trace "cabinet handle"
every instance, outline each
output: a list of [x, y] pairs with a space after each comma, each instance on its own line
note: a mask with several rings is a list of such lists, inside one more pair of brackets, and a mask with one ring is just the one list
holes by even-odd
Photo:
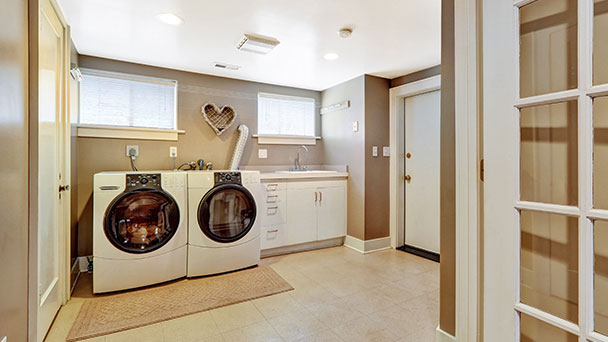
[[266, 232], [270, 233], [273, 233], [278, 232], [278, 229], [274, 229], [273, 230], [269, 230]]
[[319, 193], [315, 192], [315, 202], [319, 201], [318, 200], [318, 194]]
[[320, 198], [319, 202], [323, 201], [322, 200], [322, 192], [319, 192]]
[[267, 198], [267, 203], [276, 203], [278, 199], [278, 195], [268, 195]]
[[272, 184], [268, 184], [267, 186], [267, 190], [270, 191], [276, 191], [278, 187], [278, 184], [276, 183]]

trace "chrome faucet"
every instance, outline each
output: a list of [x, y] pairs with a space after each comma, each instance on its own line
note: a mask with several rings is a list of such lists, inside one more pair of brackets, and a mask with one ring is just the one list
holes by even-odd
[[300, 155], [300, 150], [303, 149], [306, 151], [306, 161], [308, 158], [309, 149], [304, 145], [301, 146], [297, 148], [296, 157], [294, 160], [294, 170], [292, 171], [306, 171], [307, 169], [306, 165], [305, 167], [303, 167], [301, 166]]

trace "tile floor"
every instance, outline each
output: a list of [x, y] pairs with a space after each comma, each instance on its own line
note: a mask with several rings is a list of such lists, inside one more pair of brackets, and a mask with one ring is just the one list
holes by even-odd
[[[119, 341], [144, 341], [148, 342], [165, 341], [189, 342], [242, 341], [347, 341], [351, 342], [370, 341], [428, 342], [433, 341], [439, 315], [439, 264], [397, 250], [389, 250], [363, 255], [344, 246], [263, 259], [262, 264], [270, 266], [292, 285], [295, 290], [280, 294], [216, 309], [144, 327], [89, 340], [110, 342]], [[84, 300], [92, 296], [91, 275], [84, 275], [78, 283], [72, 298], [60, 311], [46, 340], [50, 342], [64, 341]]]

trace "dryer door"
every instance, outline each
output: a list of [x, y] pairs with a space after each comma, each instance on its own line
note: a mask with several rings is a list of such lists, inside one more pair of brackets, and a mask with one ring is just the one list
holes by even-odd
[[146, 253], [154, 251], [166, 244], [175, 234], [178, 228], [180, 220], [180, 215], [177, 203], [169, 194], [158, 190], [136, 190], [138, 191], [125, 192], [120, 195], [111, 203], [106, 211], [104, 219], [104, 231], [107, 238], [116, 248], [129, 253]]
[[198, 220], [199, 226], [205, 235], [210, 239], [217, 242], [228, 243], [237, 241], [246, 235], [251, 229], [255, 221], [256, 215], [256, 205], [253, 196], [247, 189], [240, 185], [236, 184], [224, 184], [212, 188], [203, 198], [199, 204], [198, 213]]

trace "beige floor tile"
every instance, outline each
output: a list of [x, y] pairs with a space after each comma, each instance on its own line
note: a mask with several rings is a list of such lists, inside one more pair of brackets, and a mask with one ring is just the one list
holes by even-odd
[[306, 337], [312, 336], [328, 329], [322, 322], [308, 311], [297, 312], [279, 316], [269, 320], [268, 321], [285, 341], [293, 341], [300, 340]]
[[125, 331], [113, 334], [106, 335], [105, 341], [108, 342], [163, 342], [163, 329], [161, 324], [159, 323]]
[[257, 322], [264, 321], [264, 317], [255, 306], [250, 302], [241, 303], [220, 308], [209, 311], [211, 314], [218, 328], [221, 333], [246, 326]]
[[402, 337], [396, 329], [382, 321], [366, 316], [336, 327], [331, 329], [344, 341], [355, 342], [386, 342], [395, 341], [401, 337]]
[[76, 299], [77, 300], [70, 300], [66, 305], [62, 306], [56, 317], [54, 322], [49, 331], [45, 340], [49, 342], [61, 341], [61, 342], [65, 341], [70, 330], [78, 314], [84, 301]]
[[327, 329], [328, 330], [324, 330], [316, 332], [310, 335], [304, 337], [295, 341], [299, 342], [342, 342], [343, 340], [336, 334], [331, 330]]
[[296, 301], [294, 298], [292, 298], [288, 292], [282, 293], [257, 299], [251, 301], [261, 313], [267, 319], [286, 314], [303, 310], [304, 306]]
[[170, 341], [181, 342], [193, 342], [200, 341], [205, 338], [220, 335], [220, 332], [216, 325], [212, 316], [209, 312], [203, 312], [163, 322], [162, 324], [164, 340], [168, 342]]
[[271, 325], [267, 321], [263, 321], [240, 328], [232, 330], [222, 334], [223, 338], [227, 342], [280, 342], [284, 341]]
[[428, 329], [422, 330], [416, 333], [409, 335], [398, 340], [398, 342], [434, 342], [436, 338], [435, 337], [435, 332], [436, 328], [431, 328], [433, 329]]
[[332, 328], [359, 318], [364, 316], [351, 304], [341, 299], [335, 301], [313, 305], [308, 308], [309, 311], [323, 323], [328, 327]]
[[399, 336], [408, 336], [417, 332], [427, 330], [434, 330], [437, 325], [437, 321], [421, 318], [416, 316], [404, 305], [395, 305], [388, 308], [374, 313], [367, 317], [369, 317], [377, 321], [381, 321], [393, 328], [398, 332]]
[[305, 287], [295, 287], [294, 285], [294, 290], [288, 292], [290, 296], [305, 307], [309, 307], [315, 305], [331, 302], [336, 300], [339, 298], [334, 294], [323, 287], [319, 285], [315, 284], [316, 285]]

